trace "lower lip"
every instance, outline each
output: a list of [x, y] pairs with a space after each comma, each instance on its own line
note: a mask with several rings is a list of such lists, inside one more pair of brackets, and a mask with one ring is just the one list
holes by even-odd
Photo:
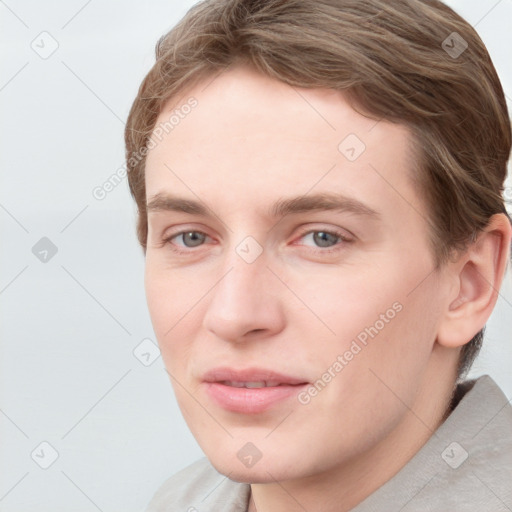
[[306, 388], [307, 384], [295, 385], [282, 385], [273, 387], [257, 388], [241, 388], [229, 386], [216, 382], [214, 383], [206, 383], [206, 391], [211, 398], [219, 405], [223, 408], [229, 411], [247, 414], [254, 414], [263, 412], [269, 409], [276, 404], [285, 400], [296, 397], [299, 392]]

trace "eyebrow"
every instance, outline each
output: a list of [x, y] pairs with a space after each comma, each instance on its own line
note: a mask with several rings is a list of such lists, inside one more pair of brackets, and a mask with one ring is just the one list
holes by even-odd
[[320, 194], [308, 195], [285, 199], [280, 199], [271, 207], [270, 212], [271, 216], [276, 217], [282, 217], [287, 215], [315, 211], [335, 211], [346, 212], [376, 218], [380, 216], [378, 212], [358, 200], [340, 194], [330, 193], [322, 193]]
[[[276, 201], [271, 207], [268, 212], [269, 216], [275, 218], [301, 213], [317, 211], [335, 211], [346, 212], [373, 218], [379, 218], [380, 214], [376, 211], [358, 200], [340, 194], [330, 193], [319, 193], [321, 194], [308, 195], [289, 198], [282, 198]], [[183, 198], [171, 195], [161, 194], [159, 193], [152, 197], [146, 206], [147, 212], [166, 211], [172, 211], [198, 215], [201, 216], [212, 216], [211, 210], [202, 202]]]
[[202, 203], [198, 201], [186, 199], [175, 196], [158, 193], [147, 203], [146, 208], [147, 212], [158, 211], [174, 211], [205, 216], [209, 216], [209, 209]]

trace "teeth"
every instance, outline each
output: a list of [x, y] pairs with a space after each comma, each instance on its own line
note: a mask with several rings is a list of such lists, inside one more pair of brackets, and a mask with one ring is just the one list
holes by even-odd
[[222, 384], [227, 386], [234, 387], [244, 387], [244, 384], [239, 382], [227, 381], [223, 381]]
[[255, 382], [248, 382], [244, 383], [244, 387], [249, 388], [261, 388], [266, 387], [266, 385], [265, 381], [257, 381]]
[[255, 388], [274, 387], [279, 385], [279, 382], [275, 381], [262, 381], [246, 382], [224, 381], [223, 384], [232, 387], [243, 388], [241, 387], [250, 388]]

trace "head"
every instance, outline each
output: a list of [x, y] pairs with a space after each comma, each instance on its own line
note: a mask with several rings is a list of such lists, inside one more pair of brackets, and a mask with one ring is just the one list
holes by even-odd
[[[125, 133], [129, 184], [138, 207], [138, 237], [146, 256], [146, 289], [151, 319], [183, 413], [201, 446], [219, 469], [229, 472], [240, 448], [252, 442], [270, 463], [261, 467], [280, 475], [324, 469], [369, 451], [406, 423], [407, 408], [420, 407], [433, 418], [440, 414], [424, 400], [430, 386], [446, 399], [446, 390], [468, 370], [481, 345], [483, 328], [493, 308], [505, 269], [510, 241], [510, 226], [501, 195], [511, 143], [510, 123], [502, 88], [488, 53], [472, 27], [442, 3], [437, 1], [325, 0], [313, 4], [304, 0], [216, 0], [199, 3], [157, 44], [155, 64], [142, 83], [130, 113]], [[295, 378], [299, 394], [278, 415], [273, 407], [253, 414], [226, 409], [210, 386], [217, 368], [267, 368]], [[266, 477], [240, 464], [238, 478], [264, 481]], [[309, 457], [297, 452], [296, 445], [311, 446]], [[296, 451], [283, 449], [283, 443], [291, 439]], [[269, 455], [280, 446], [280, 460]]]

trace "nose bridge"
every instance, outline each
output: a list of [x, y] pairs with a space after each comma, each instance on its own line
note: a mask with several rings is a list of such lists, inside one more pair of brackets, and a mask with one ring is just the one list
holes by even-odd
[[262, 284], [265, 279], [265, 274], [269, 272], [266, 268], [267, 258], [267, 254], [260, 243], [253, 236], [246, 236], [237, 245], [230, 247], [224, 259], [224, 277], [219, 284], [219, 293], [227, 293], [226, 300], [230, 297], [236, 299], [241, 305], [256, 298], [254, 294], [247, 293], [255, 290], [258, 286], [258, 282]]
[[269, 279], [271, 274], [266, 267], [266, 258], [262, 251], [255, 255], [255, 247], [251, 247], [251, 240], [247, 244], [241, 243], [224, 262], [222, 277], [212, 289], [212, 294], [204, 320], [205, 328], [220, 338], [231, 341], [241, 340], [248, 333], [256, 330], [269, 332], [279, 330], [282, 326], [283, 321], [282, 314], [277, 297], [270, 292]]
[[263, 297], [265, 288], [264, 281], [266, 280], [265, 273], [268, 272], [265, 266], [265, 262], [262, 256], [253, 261], [249, 262], [245, 260], [236, 252], [232, 257], [228, 258], [226, 262], [225, 271], [221, 280], [214, 291], [214, 299], [219, 303], [218, 305], [226, 309], [229, 308], [234, 311], [239, 309], [242, 313], [246, 308], [250, 308], [254, 313], [257, 309], [257, 304]]

